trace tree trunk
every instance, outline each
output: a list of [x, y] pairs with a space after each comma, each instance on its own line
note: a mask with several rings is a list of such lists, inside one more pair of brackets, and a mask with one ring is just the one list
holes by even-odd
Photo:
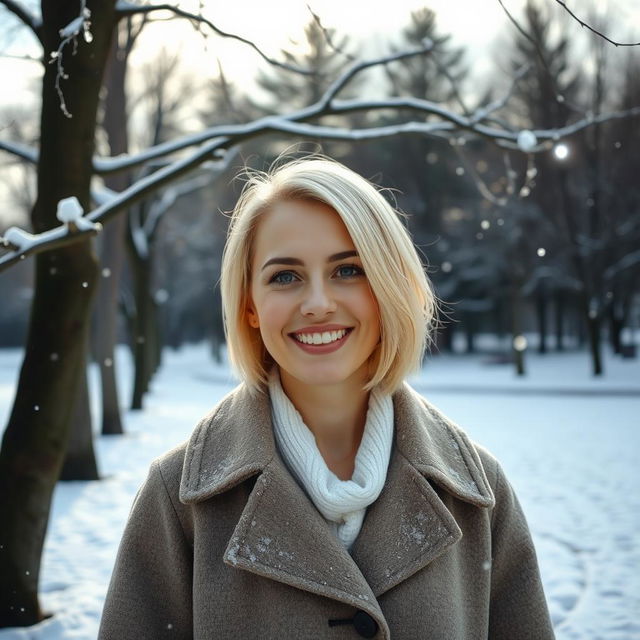
[[475, 339], [476, 329], [474, 315], [470, 312], [463, 314], [463, 322], [466, 348], [465, 352], [468, 354], [472, 354], [476, 352], [475, 343]]
[[[13, 406], [0, 451], [0, 511], [2, 515], [0, 534], [0, 627], [33, 625], [43, 619], [37, 592], [42, 550], [46, 532], [53, 490], [62, 466], [70, 432], [72, 410], [84, 372], [91, 300], [96, 278], [96, 263], [89, 240], [36, 256], [35, 285], [26, 347]], [[56, 207], [60, 199], [74, 194], [88, 210], [97, 103], [101, 78], [114, 20], [114, 0], [103, 2], [89, 0], [88, 7], [92, 13], [92, 43], [79, 39], [76, 55], [72, 55], [73, 44], [64, 48], [62, 61], [69, 79], [60, 81], [67, 107], [74, 117], [68, 118], [62, 113], [55, 85], [58, 65], [46, 64], [43, 78], [40, 147], [38, 166], [38, 195], [32, 214], [32, 227], [37, 233], [58, 226]], [[42, 35], [45, 43], [44, 58], [47, 62], [60, 43], [59, 31], [79, 15], [79, 3], [74, 0], [42, 0]]]
[[[119, 304], [118, 295], [125, 253], [126, 214], [118, 216], [108, 224], [103, 233], [102, 242], [101, 262], [103, 277], [100, 281], [98, 290], [94, 352], [100, 371], [102, 398], [102, 433], [111, 435], [123, 433], [119, 400], [116, 379], [116, 366], [115, 347], [117, 343], [117, 325]], [[107, 91], [103, 124], [109, 144], [111, 156], [116, 156], [128, 152], [127, 118], [125, 88], [128, 50], [118, 47], [118, 39], [114, 38], [112, 43], [106, 68], [104, 85]], [[105, 177], [105, 185], [118, 193], [129, 186], [130, 180], [128, 173], [119, 173]]]
[[[136, 311], [133, 324], [134, 328], [132, 344], [135, 370], [131, 406], [131, 410], [141, 410], [143, 406], [143, 398], [148, 389], [151, 374], [150, 370], [151, 364], [149, 356], [149, 350], [146, 344], [150, 325], [149, 312], [150, 284], [151, 271], [148, 259], [135, 255], [132, 260], [132, 275], [134, 283], [134, 295], [136, 302]], [[132, 254], [136, 251], [134, 247]]]
[[587, 329], [589, 341], [589, 345], [592, 362], [592, 372], [594, 376], [599, 376], [603, 374], [603, 367], [601, 354], [600, 331], [600, 322], [599, 318], [587, 318]]
[[538, 350], [540, 354], [547, 354], [547, 336], [548, 332], [547, 321], [547, 293], [543, 284], [541, 286], [537, 293], [536, 304], [536, 308], [538, 324], [539, 339]]
[[592, 311], [590, 304], [590, 300], [587, 295], [583, 295], [582, 307], [586, 329], [589, 350], [591, 355], [592, 373], [595, 377], [603, 374], [603, 368], [601, 352], [601, 339], [600, 335], [601, 327], [601, 320], [599, 314]]
[[525, 351], [523, 328], [522, 318], [523, 314], [523, 302], [519, 286], [514, 283], [511, 289], [512, 349], [516, 373], [519, 376], [524, 376], [526, 372], [524, 355]]
[[627, 321], [629, 313], [630, 305], [614, 297], [609, 306], [609, 336], [612, 349], [616, 355], [620, 355], [622, 350], [622, 332]]
[[556, 290], [555, 299], [555, 324], [556, 346], [556, 351], [564, 351], [564, 323], [565, 307], [564, 298], [562, 292]]
[[93, 434], [91, 426], [91, 415], [89, 403], [89, 393], [86, 368], [86, 364], [83, 368], [84, 372], [81, 376], [81, 381], [77, 399], [74, 404], [71, 431], [64, 463], [60, 476], [60, 481], [99, 480], [99, 475], [93, 447]]

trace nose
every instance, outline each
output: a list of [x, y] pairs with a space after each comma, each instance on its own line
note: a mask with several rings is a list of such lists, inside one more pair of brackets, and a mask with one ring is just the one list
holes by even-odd
[[336, 310], [336, 303], [331, 293], [329, 285], [324, 282], [311, 282], [304, 290], [304, 297], [301, 303], [300, 308], [301, 314], [306, 317], [322, 317]]

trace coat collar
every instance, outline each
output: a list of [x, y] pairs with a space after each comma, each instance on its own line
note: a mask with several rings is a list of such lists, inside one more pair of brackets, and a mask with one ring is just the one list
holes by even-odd
[[361, 531], [349, 555], [288, 471], [277, 451], [273, 435], [268, 394], [251, 395], [243, 384], [225, 397], [213, 412], [198, 425], [187, 445], [179, 498], [185, 503], [197, 503], [228, 490], [252, 476], [259, 475], [223, 557], [228, 564], [347, 604], [366, 611], [375, 618], [387, 637], [388, 629], [376, 598], [429, 563], [458, 541], [462, 534], [455, 520], [438, 495], [432, 483], [459, 499], [479, 507], [493, 507], [494, 498], [478, 456], [465, 435], [406, 384], [394, 396], [395, 444], [384, 489], [375, 503], [369, 508]]
[[[199, 502], [225, 491], [254, 475], [261, 473], [277, 454], [271, 421], [269, 398], [266, 393], [251, 395], [245, 385], [240, 385], [221, 400], [215, 409], [199, 423], [188, 442], [180, 490], [180, 500], [185, 503]], [[426, 478], [434, 482], [459, 499], [480, 507], [492, 507], [494, 503], [493, 495], [477, 453], [463, 432], [405, 383], [393, 396], [396, 437], [395, 446], [405, 460]]]

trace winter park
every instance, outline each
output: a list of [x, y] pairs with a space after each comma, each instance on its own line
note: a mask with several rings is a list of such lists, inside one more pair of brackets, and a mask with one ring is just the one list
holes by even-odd
[[640, 5], [624, 0], [399, 0], [391, 6], [336, 0], [220, 3], [197, 1], [0, 0], [0, 435], [0, 640], [98, 640], [150, 638], [439, 638], [450, 640], [640, 640], [640, 353]]

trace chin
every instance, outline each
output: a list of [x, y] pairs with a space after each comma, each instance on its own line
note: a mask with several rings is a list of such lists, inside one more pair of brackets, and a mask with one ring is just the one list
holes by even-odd
[[349, 371], [339, 366], [337, 367], [316, 367], [312, 370], [307, 369], [289, 370], [288, 374], [303, 384], [310, 385], [337, 385], [346, 383], [362, 373], [363, 379], [365, 374], [358, 369]]

